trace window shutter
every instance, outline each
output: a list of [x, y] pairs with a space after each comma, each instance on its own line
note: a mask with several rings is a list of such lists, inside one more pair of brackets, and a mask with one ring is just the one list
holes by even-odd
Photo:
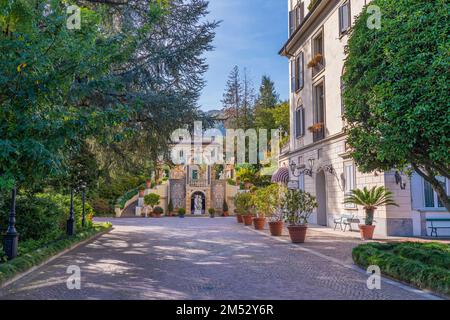
[[290, 37], [293, 33], [295, 28], [295, 11], [293, 10], [289, 12], [289, 35]]
[[299, 57], [298, 66], [298, 76], [299, 78], [298, 83], [299, 81], [298, 88], [299, 90], [303, 89], [304, 85], [304, 54], [305, 53], [301, 52]]
[[296, 63], [297, 59], [293, 59], [291, 62], [291, 92], [295, 92], [296, 90], [296, 68], [297, 70]]
[[300, 60], [300, 56], [299, 55], [296, 59], [295, 77], [295, 89], [297, 92], [300, 88], [300, 70], [299, 70], [301, 62]]
[[301, 136], [304, 136], [305, 134], [305, 111], [303, 107], [300, 110], [301, 122]]

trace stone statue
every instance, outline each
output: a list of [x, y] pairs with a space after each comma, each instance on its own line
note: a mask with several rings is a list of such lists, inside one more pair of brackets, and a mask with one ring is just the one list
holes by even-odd
[[194, 199], [194, 213], [197, 214], [202, 214], [202, 197], [200, 195], [196, 195]]

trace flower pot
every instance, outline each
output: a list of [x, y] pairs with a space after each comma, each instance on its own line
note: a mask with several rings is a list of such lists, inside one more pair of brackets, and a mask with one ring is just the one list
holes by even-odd
[[157, 218], [161, 218], [161, 214], [154, 213], [153, 216], [153, 217]]
[[304, 243], [305, 241], [307, 229], [307, 226], [305, 225], [298, 225], [294, 226], [287, 226], [292, 243]]
[[146, 180], [146, 188], [149, 189], [151, 188], [151, 180]]
[[183, 215], [179, 215], [179, 218], [185, 218], [185, 216]]
[[214, 214], [210, 214], [210, 218], [215, 218], [215, 215]]
[[142, 198], [145, 196], [145, 190], [139, 190], [139, 197]]
[[228, 217], [229, 215], [228, 211], [224, 211], [223, 214], [224, 217]]
[[266, 218], [254, 218], [253, 220], [254, 228], [257, 230], [264, 230], [264, 227], [266, 222]]
[[252, 225], [253, 217], [252, 215], [244, 215], [243, 218], [245, 227], [246, 226], [250, 226]]
[[272, 236], [281, 236], [282, 234], [283, 226], [283, 222], [281, 221], [277, 221], [273, 222], [269, 222], [269, 226], [270, 232]]
[[359, 225], [359, 227], [362, 241], [363, 240], [369, 240], [373, 239], [373, 237], [375, 226], [373, 225]]
[[239, 223], [243, 223], [243, 221], [244, 223], [243, 218], [241, 214], [236, 214], [237, 222]]

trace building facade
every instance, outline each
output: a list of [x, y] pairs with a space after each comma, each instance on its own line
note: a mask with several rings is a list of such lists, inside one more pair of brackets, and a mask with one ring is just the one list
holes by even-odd
[[[360, 172], [348, 152], [342, 114], [345, 107], [342, 102], [342, 78], [345, 56], [345, 46], [348, 40], [348, 33], [357, 16], [369, 1], [359, 0], [288, 0], [289, 12], [289, 38], [279, 53], [288, 58], [290, 67], [290, 143], [280, 152], [279, 165], [298, 168], [293, 173], [290, 169], [290, 187], [300, 188], [317, 196], [319, 207], [311, 218], [311, 222], [326, 226], [333, 226], [333, 220], [340, 215], [353, 215], [363, 221], [364, 212], [361, 208], [343, 203], [345, 195], [355, 188], [378, 186], [384, 186], [394, 193], [395, 199], [399, 206], [379, 207], [375, 214], [376, 226], [375, 234], [396, 236], [429, 235], [430, 231], [426, 219], [432, 217], [450, 217], [448, 213], [439, 202], [435, 194], [428, 184], [416, 174], [410, 178], [396, 171], [364, 173]], [[443, 183], [449, 191], [449, 182], [443, 179]], [[450, 234], [450, 232], [443, 230], [441, 235]]]

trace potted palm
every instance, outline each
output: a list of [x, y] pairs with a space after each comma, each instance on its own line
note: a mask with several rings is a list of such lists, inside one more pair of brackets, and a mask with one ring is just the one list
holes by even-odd
[[154, 193], [150, 193], [144, 197], [144, 201], [145, 205], [150, 206], [152, 210], [152, 215], [153, 213], [154, 207], [160, 203], [160, 197], [159, 195]]
[[394, 206], [398, 206], [393, 199], [393, 194], [389, 190], [382, 186], [379, 187], [375, 186], [369, 190], [366, 186], [362, 189], [356, 189], [352, 190], [350, 195], [345, 198], [344, 203], [349, 204], [353, 204], [363, 206], [365, 213], [365, 225], [359, 225], [362, 240], [369, 240], [373, 239], [374, 229], [375, 229], [374, 222], [374, 213], [376, 209], [380, 206], [386, 206], [390, 205]]
[[215, 209], [214, 208], [210, 208], [209, 207], [208, 212], [211, 218], [214, 218], [215, 216]]
[[265, 225], [267, 216], [272, 216], [276, 211], [278, 204], [279, 200], [278, 195], [278, 190], [279, 188], [277, 184], [272, 184], [268, 186], [260, 189], [255, 192], [255, 206], [257, 210], [257, 216], [253, 220], [254, 226], [256, 230], [263, 230]]
[[184, 218], [184, 217], [186, 213], [186, 212], [185, 208], [179, 208], [178, 210], [178, 214], [180, 218]]
[[223, 212], [223, 216], [226, 217], [230, 216], [229, 215], [229, 212], [228, 214], [229, 210], [228, 205], [225, 199], [223, 202], [223, 206], [222, 208]]
[[292, 243], [304, 243], [306, 236], [307, 229], [308, 225], [308, 220], [314, 209], [318, 207], [318, 205], [315, 197], [308, 193], [300, 190], [289, 190], [285, 193], [283, 201], [283, 205], [286, 211], [286, 219], [289, 225], [287, 226], [290, 236]]

